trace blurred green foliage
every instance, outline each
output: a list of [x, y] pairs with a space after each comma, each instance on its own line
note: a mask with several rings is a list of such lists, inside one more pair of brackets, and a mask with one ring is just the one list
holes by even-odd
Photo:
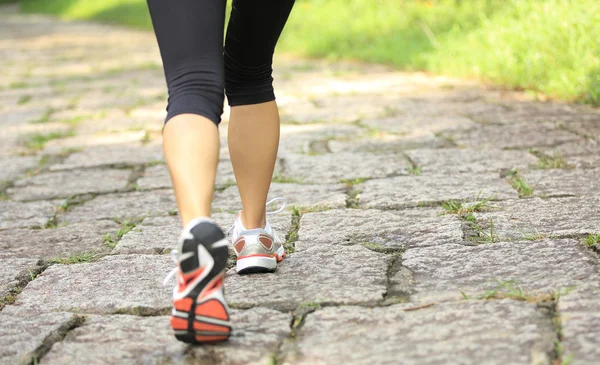
[[[404, 70], [422, 70], [463, 77], [476, 78], [509, 88], [529, 90], [564, 100], [577, 101], [600, 105], [600, 6], [599, 0], [436, 0], [297, 0], [296, 5], [279, 45], [279, 50], [284, 52], [336, 59], [353, 59], [390, 64]], [[52, 13], [71, 19], [90, 19], [147, 29], [151, 27], [145, 0], [21, 0], [23, 11]]]

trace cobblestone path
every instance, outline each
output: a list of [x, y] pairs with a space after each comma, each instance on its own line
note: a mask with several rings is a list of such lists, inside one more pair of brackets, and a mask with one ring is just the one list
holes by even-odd
[[[472, 83], [421, 74], [398, 73], [384, 67], [286, 58], [277, 59], [276, 80], [283, 121], [280, 154], [271, 194], [285, 197], [294, 208], [275, 216], [273, 224], [286, 234], [289, 256], [272, 275], [237, 276], [231, 269], [226, 276], [226, 293], [236, 327], [230, 342], [216, 346], [189, 347], [176, 341], [169, 326], [170, 290], [160, 283], [172, 266], [169, 255], [180, 229], [173, 195], [162, 154], [160, 137], [166, 94], [153, 34], [84, 23], [64, 23], [45, 17], [19, 15], [12, 7], [2, 7], [0, 21], [0, 363], [5, 364], [474, 364], [597, 364], [600, 357], [600, 276], [598, 256], [600, 225], [600, 112], [582, 106], [537, 102], [523, 94], [493, 91]], [[226, 147], [226, 121], [221, 128], [223, 147], [214, 204], [216, 220], [227, 229], [240, 205]]]

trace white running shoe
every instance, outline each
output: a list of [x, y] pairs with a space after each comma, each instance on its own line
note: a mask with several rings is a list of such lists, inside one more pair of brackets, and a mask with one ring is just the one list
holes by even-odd
[[[277, 267], [277, 263], [283, 260], [286, 255], [283, 245], [283, 241], [277, 236], [267, 220], [265, 228], [250, 229], [246, 229], [241, 222], [241, 211], [239, 211], [235, 224], [231, 227], [232, 235], [232, 245], [237, 257], [236, 270], [238, 274], [273, 272]], [[282, 198], [275, 198], [268, 202], [267, 206], [276, 201], [283, 201], [283, 205], [278, 210], [265, 213], [268, 215], [279, 213], [285, 209], [285, 200]]]

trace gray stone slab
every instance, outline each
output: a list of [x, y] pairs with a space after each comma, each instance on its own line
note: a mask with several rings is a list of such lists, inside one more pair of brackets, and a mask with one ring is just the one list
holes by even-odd
[[282, 173], [284, 177], [294, 179], [306, 183], [315, 183], [319, 184], [328, 183], [337, 183], [344, 179], [351, 179], [368, 177], [373, 178], [378, 178], [401, 175], [406, 175], [407, 171], [408, 163], [402, 155], [396, 154], [383, 154], [349, 153], [341, 153], [337, 154], [327, 154], [311, 156], [304, 155], [288, 154], [284, 156], [284, 169]]
[[597, 261], [583, 248], [578, 240], [564, 239], [557, 240], [504, 242], [475, 246], [445, 245], [443, 250], [433, 247], [410, 249], [403, 254], [402, 265], [413, 273], [416, 284], [410, 300], [416, 302], [426, 302], [446, 300], [457, 300], [463, 298], [461, 291], [470, 297], [479, 297], [487, 290], [499, 286], [498, 280], [506, 281], [515, 280], [518, 284], [513, 285], [533, 293], [548, 293], [586, 283], [591, 280], [598, 280]]
[[20, 201], [37, 200], [59, 198], [67, 198], [71, 196], [90, 193], [92, 194], [118, 192], [124, 190], [128, 184], [128, 179], [131, 174], [131, 170], [121, 169], [90, 169], [86, 170], [81, 170], [52, 172], [41, 174], [28, 178], [16, 181], [13, 188], [8, 188], [7, 193], [12, 199]]
[[0, 181], [8, 181], [13, 180], [18, 177], [26, 173], [27, 170], [34, 168], [38, 166], [38, 157], [34, 156], [16, 156], [8, 158], [0, 158]]
[[307, 213], [302, 216], [296, 244], [296, 251], [302, 251], [320, 245], [341, 245], [364, 244], [368, 247], [373, 247], [384, 250], [401, 250], [411, 247], [434, 246], [453, 243], [461, 243], [463, 235], [459, 218], [454, 215], [444, 215], [440, 208], [417, 208], [398, 211], [364, 210], [350, 209], [336, 210], [314, 213]]
[[435, 134], [445, 131], [463, 130], [477, 126], [474, 122], [467, 118], [459, 115], [435, 116], [399, 116], [383, 119], [365, 120], [360, 123], [373, 129], [389, 133], [400, 134], [409, 134], [414, 131], [425, 132]]
[[59, 221], [73, 222], [77, 222], [117, 218], [118, 219], [140, 219], [149, 216], [163, 216], [176, 209], [176, 205], [174, 195], [172, 190], [156, 190], [148, 192], [136, 192], [102, 195], [97, 197], [58, 216]]
[[449, 141], [436, 137], [431, 133], [419, 133], [416, 131], [409, 135], [386, 135], [376, 138], [370, 138], [354, 140], [330, 140], [327, 145], [332, 153], [351, 152], [388, 153], [400, 153], [407, 150], [420, 149], [448, 148], [454, 146]]
[[496, 172], [516, 168], [521, 169], [529, 167], [538, 162], [536, 157], [526, 151], [505, 150], [497, 149], [419, 149], [406, 152], [407, 156], [417, 165], [422, 167], [422, 174], [446, 174], [469, 173]]
[[38, 272], [40, 268], [40, 263], [37, 259], [27, 258], [13, 258], [11, 259], [0, 259], [0, 298], [4, 297], [14, 288], [18, 285], [25, 283], [30, 280], [31, 280], [30, 275]]
[[576, 365], [592, 365], [597, 364], [600, 353], [600, 349], [598, 345], [598, 340], [600, 337], [600, 303], [597, 298], [600, 298], [600, 283], [597, 281], [586, 286], [582, 286], [560, 297], [558, 306], [558, 310], [562, 327], [562, 344], [564, 351], [563, 359], [571, 359], [571, 364]]
[[42, 355], [40, 351], [44, 344], [50, 345], [59, 340], [61, 334], [64, 335], [68, 330], [82, 320], [72, 313], [51, 313], [35, 315], [27, 315], [18, 317], [4, 313], [0, 313], [0, 345], [0, 363], [7, 364], [23, 365], [37, 362], [40, 356]]
[[151, 144], [146, 146], [124, 145], [110, 145], [87, 148], [83, 151], [71, 154], [67, 159], [60, 164], [50, 166], [50, 170], [54, 171], [81, 168], [97, 167], [102, 166], [130, 166], [146, 164], [164, 160], [162, 148], [159, 144]]
[[32, 228], [44, 226], [54, 214], [57, 206], [51, 202], [45, 201], [21, 203], [23, 202], [4, 201], [0, 201], [0, 229], [24, 228], [27, 227]]
[[100, 314], [128, 313], [143, 314], [170, 313], [172, 287], [162, 287], [162, 280], [175, 265], [167, 255], [117, 255], [104, 257], [97, 262], [67, 265], [54, 265], [45, 270], [38, 278], [27, 285], [14, 304], [4, 309], [2, 313], [13, 314], [40, 313], [62, 311], [71, 311], [79, 313]]
[[0, 231], [0, 258], [32, 258], [49, 259], [59, 257], [67, 257], [84, 253], [91, 253], [99, 255], [110, 251], [104, 240], [105, 234], [117, 231], [120, 226], [113, 221], [103, 220], [98, 222], [78, 223], [53, 229], [17, 229]]
[[532, 304], [508, 300], [470, 301], [442, 304], [414, 311], [406, 311], [410, 305], [401, 305], [379, 308], [344, 307], [323, 309], [309, 315], [294, 341], [283, 346], [287, 355], [283, 363], [288, 365], [305, 364], [315, 365], [338, 364], [386, 364], [427, 365], [448, 364], [481, 365], [510, 364], [518, 365], [541, 364], [550, 364], [556, 337], [549, 313]]
[[276, 352], [280, 342], [289, 336], [291, 315], [264, 308], [254, 308], [247, 310], [232, 310], [230, 314], [234, 329], [228, 342], [220, 344], [190, 347], [175, 339], [167, 316], [151, 317], [139, 317], [126, 315], [92, 316], [80, 327], [70, 332], [64, 340], [56, 344], [44, 358], [44, 363], [61, 365], [74, 363], [97, 364], [166, 364], [228, 364], [232, 365], [251, 364], [268, 364], [272, 353]]
[[518, 195], [504, 178], [499, 178], [497, 174], [488, 173], [483, 174], [433, 175], [411, 176], [402, 176], [384, 179], [376, 179], [357, 185], [359, 192], [359, 202], [361, 207], [371, 208], [396, 209], [453, 200], [472, 201], [478, 197], [483, 198], [493, 197], [494, 200], [511, 199], [517, 199]]
[[534, 189], [534, 196], [545, 197], [582, 196], [595, 196], [600, 195], [600, 168], [594, 169], [565, 169], [539, 170], [521, 171], [523, 177]]
[[[304, 184], [282, 183], [272, 183], [268, 195], [267, 201], [274, 198], [281, 197], [285, 199], [288, 206], [325, 209], [340, 208], [345, 206], [347, 197], [345, 184]], [[216, 192], [214, 196], [213, 205], [213, 211], [217, 212], [226, 211], [224, 212], [236, 213], [242, 209], [241, 201], [238, 190], [236, 186], [232, 186], [221, 192]], [[271, 208], [267, 209], [271, 211], [275, 209]]]
[[544, 148], [540, 150], [549, 156], [557, 155], [564, 157], [568, 165], [575, 167], [589, 168], [600, 167], [600, 141], [590, 140], [589, 139], [585, 141], [570, 142], [551, 148]]
[[475, 214], [478, 223], [484, 231], [489, 231], [490, 225], [490, 219], [493, 223], [496, 235], [502, 240], [515, 239], [521, 239], [529, 235], [564, 236], [578, 236], [600, 232], [600, 196], [577, 198], [571, 197], [565, 198], [543, 199], [537, 198], [506, 202], [499, 202], [495, 205], [499, 208], [493, 211]]
[[226, 275], [225, 286], [226, 299], [233, 305], [241, 307], [267, 306], [289, 311], [302, 303], [335, 304], [373, 304], [382, 300], [386, 290], [386, 275], [389, 256], [371, 251], [361, 246], [346, 246], [320, 245], [290, 255], [278, 265], [277, 271], [273, 274], [237, 275], [234, 269], [229, 270]]
[[365, 130], [354, 124], [312, 124], [296, 125], [282, 124], [280, 130], [279, 154], [298, 153], [308, 154], [322, 151], [315, 151], [313, 143], [322, 142], [325, 146], [328, 140], [337, 139], [352, 140], [364, 134]]
[[525, 124], [491, 125], [481, 125], [466, 131], [459, 131], [445, 132], [444, 135], [456, 141], [459, 145], [472, 148], [501, 148], [522, 149], [536, 147], [542, 147], [555, 146], [563, 143], [582, 140], [582, 138], [573, 133], [557, 128], [553, 128], [541, 123], [529, 123]]

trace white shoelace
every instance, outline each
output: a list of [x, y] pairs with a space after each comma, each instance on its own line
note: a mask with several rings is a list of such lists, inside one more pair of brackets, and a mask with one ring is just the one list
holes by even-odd
[[[162, 282], [162, 286], [165, 287], [171, 278], [176, 275], [178, 268], [178, 261], [177, 250], [173, 249], [170, 254], [171, 254], [171, 258], [173, 262], [177, 265], [170, 271]], [[278, 209], [274, 211], [270, 212], [266, 212], [266, 215], [271, 215], [276, 214], [284, 210], [286, 206], [285, 198], [281, 197], [277, 197], [267, 202], [265, 206], [268, 206], [277, 201], [281, 201], [283, 202], [282, 206]], [[235, 226], [235, 222], [228, 231], [228, 234], [233, 230]]]
[[[279, 201], [283, 202], [281, 207], [274, 211], [268, 212], [266, 212], [266, 215], [271, 215], [276, 214], [281, 212], [285, 209], [287, 204], [285, 198], [281, 197], [276, 197], [267, 202], [265, 205], [267, 207], [275, 202]], [[237, 218], [236, 220], [230, 228], [227, 233], [230, 234], [233, 229], [234, 229], [237, 222]]]

